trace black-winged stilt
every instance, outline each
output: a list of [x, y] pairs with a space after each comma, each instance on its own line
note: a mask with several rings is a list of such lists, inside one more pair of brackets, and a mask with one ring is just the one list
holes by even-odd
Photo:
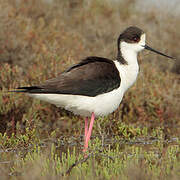
[[[43, 100], [56, 105], [57, 107], [61, 107], [73, 112], [73, 113], [78, 115], [85, 116], [85, 130], [84, 147], [84, 151], [86, 151], [88, 147], [88, 142], [91, 136], [91, 134], [95, 117], [100, 116], [104, 116], [115, 111], [118, 107], [122, 99], [125, 92], [136, 80], [139, 70], [137, 58], [137, 54], [144, 49], [149, 50], [169, 58], [173, 58], [155, 50], [146, 45], [145, 42], [146, 35], [142, 30], [136, 27], [130, 27], [123, 31], [120, 35], [117, 42], [118, 50], [117, 60], [112, 60], [105, 58], [92, 56], [86, 58], [79, 63], [72, 66], [57, 77], [46, 81], [39, 85], [28, 87], [19, 87], [13, 92], [20, 92], [27, 93], [29, 96]], [[90, 124], [88, 128], [88, 117], [91, 116]]]

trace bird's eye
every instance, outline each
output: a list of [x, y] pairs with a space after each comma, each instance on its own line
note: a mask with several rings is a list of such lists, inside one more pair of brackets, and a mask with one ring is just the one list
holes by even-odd
[[138, 36], [134, 36], [133, 39], [133, 41], [138, 42], [140, 38]]

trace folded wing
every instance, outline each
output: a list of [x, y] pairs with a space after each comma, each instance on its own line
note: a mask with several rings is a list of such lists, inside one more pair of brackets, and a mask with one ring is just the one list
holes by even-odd
[[120, 80], [119, 73], [113, 61], [110, 60], [105, 58], [97, 57], [87, 57], [87, 58], [81, 61], [80, 63], [73, 66], [68, 69], [62, 73], [62, 74], [55, 78], [46, 81], [42, 84], [37, 86], [25, 87], [19, 87], [17, 91], [19, 92], [36, 93], [64, 94], [81, 95], [94, 97], [95, 96], [112, 91], [114, 89], [118, 88], [120, 85]]

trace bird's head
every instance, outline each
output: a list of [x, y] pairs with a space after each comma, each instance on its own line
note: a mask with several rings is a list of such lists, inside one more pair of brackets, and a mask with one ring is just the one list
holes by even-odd
[[173, 57], [166, 55], [152, 48], [147, 45], [146, 44], [146, 35], [144, 31], [137, 27], [133, 26], [131, 26], [124, 30], [120, 35], [118, 39], [118, 54], [121, 50], [122, 55], [124, 50], [127, 53], [131, 53], [131, 52], [136, 54], [144, 49], [149, 50], [156, 53], [169, 58], [174, 59]]

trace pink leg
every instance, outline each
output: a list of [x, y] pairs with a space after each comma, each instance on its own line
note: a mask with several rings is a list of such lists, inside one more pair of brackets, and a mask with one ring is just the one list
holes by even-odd
[[85, 140], [88, 132], [88, 117], [86, 117], [85, 120], [85, 134], [84, 138]]
[[88, 147], [88, 142], [90, 139], [92, 131], [94, 121], [95, 117], [95, 115], [96, 114], [92, 113], [90, 124], [86, 137], [84, 147], [84, 151], [83, 149], [84, 153], [87, 149]]

